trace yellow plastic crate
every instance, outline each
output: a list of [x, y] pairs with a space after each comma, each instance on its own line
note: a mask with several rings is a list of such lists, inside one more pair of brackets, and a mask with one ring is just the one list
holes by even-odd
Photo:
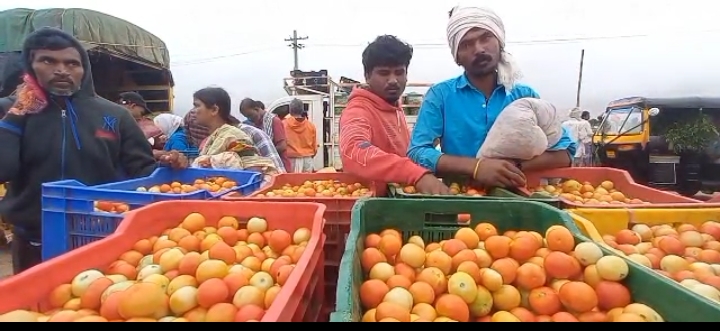
[[591, 234], [588, 235], [594, 240], [601, 239], [601, 235], [614, 235], [623, 229], [627, 229], [636, 224], [645, 224], [651, 226], [665, 224], [676, 226], [682, 224], [690, 224], [698, 226], [707, 221], [716, 221], [720, 222], [720, 208], [674, 208], [670, 209], [662, 208], [654, 209], [650, 208], [640, 209], [607, 209], [580, 208], [567, 210], [581, 229], [582, 231], [584, 222], [590, 222], [597, 231], [597, 239]]

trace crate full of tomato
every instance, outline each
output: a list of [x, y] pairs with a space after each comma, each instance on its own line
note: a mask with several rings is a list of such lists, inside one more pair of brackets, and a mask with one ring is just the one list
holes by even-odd
[[42, 191], [43, 259], [48, 259], [112, 234], [123, 219], [123, 213], [155, 202], [171, 200], [214, 200], [227, 193], [249, 194], [259, 188], [263, 176], [257, 172], [205, 169], [195, 169], [175, 170], [167, 168], [159, 168], [150, 176], [120, 182], [94, 186], [87, 186], [74, 180], [67, 180], [43, 184]]

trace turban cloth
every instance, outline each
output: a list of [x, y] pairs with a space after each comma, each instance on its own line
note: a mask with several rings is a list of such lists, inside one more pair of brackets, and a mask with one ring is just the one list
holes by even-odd
[[452, 10], [447, 27], [447, 34], [448, 42], [454, 58], [457, 63], [458, 60], [457, 55], [460, 42], [465, 35], [471, 30], [475, 28], [479, 28], [489, 31], [498, 39], [501, 51], [499, 62], [497, 70], [498, 76], [498, 84], [503, 85], [507, 91], [511, 91], [515, 82], [520, 79], [522, 75], [512, 55], [505, 51], [505, 30], [503, 22], [495, 12], [486, 8], [457, 6]]

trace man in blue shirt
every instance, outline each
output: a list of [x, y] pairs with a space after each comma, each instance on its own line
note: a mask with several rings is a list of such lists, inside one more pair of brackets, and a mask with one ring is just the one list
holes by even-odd
[[[460, 76], [434, 85], [425, 96], [413, 132], [408, 154], [413, 161], [437, 173], [469, 176], [484, 187], [516, 187], [525, 185], [525, 178], [522, 171], [527, 171], [570, 166], [575, 145], [566, 131], [558, 143], [540, 156], [528, 161], [489, 159], [476, 159], [476, 154], [486, 139], [488, 131], [501, 111], [510, 103], [520, 98], [540, 98], [531, 87], [516, 82], [520, 77], [520, 73], [510, 54], [505, 52], [505, 33], [503, 23], [497, 15], [489, 9], [472, 7], [455, 7], [451, 12], [447, 30], [449, 43], [456, 63], [464, 68], [465, 72]], [[434, 148], [433, 141], [441, 139], [441, 152]]]

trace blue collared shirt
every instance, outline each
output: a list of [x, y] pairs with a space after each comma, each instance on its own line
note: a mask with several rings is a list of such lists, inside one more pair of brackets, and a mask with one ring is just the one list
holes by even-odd
[[[418, 164], [434, 172], [440, 157], [444, 152], [450, 155], [475, 158], [478, 151], [486, 139], [489, 130], [502, 110], [509, 104], [518, 99], [525, 98], [539, 98], [538, 93], [528, 86], [516, 83], [510, 91], [499, 85], [488, 99], [468, 81], [464, 73], [458, 77], [439, 83], [431, 87], [425, 96], [415, 125], [412, 132], [412, 137], [408, 152], [408, 157]], [[563, 129], [563, 135], [559, 142], [548, 150], [567, 150], [573, 156], [577, 147], [570, 137], [567, 131]], [[441, 139], [442, 152], [434, 148], [433, 143], [437, 137]]]

